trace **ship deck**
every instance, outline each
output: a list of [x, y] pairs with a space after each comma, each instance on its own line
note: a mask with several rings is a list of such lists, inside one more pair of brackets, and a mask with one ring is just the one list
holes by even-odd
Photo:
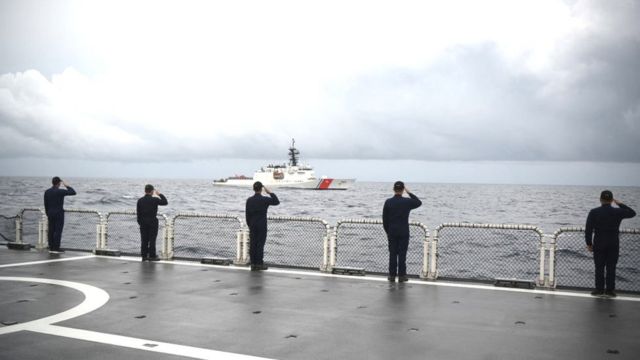
[[513, 289], [477, 284], [412, 280], [406, 283], [388, 283], [384, 277], [354, 277], [281, 269], [253, 272], [243, 267], [227, 267], [175, 261], [151, 263], [132, 258], [99, 257], [86, 253], [69, 252], [55, 256], [40, 252], [0, 249], [0, 359], [175, 359], [192, 358], [215, 359], [521, 359], [640, 359], [640, 297], [623, 296], [613, 299], [594, 298], [583, 292]]

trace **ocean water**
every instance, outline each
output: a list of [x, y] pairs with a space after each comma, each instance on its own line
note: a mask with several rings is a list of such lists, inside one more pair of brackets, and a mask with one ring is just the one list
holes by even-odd
[[[483, 223], [533, 225], [550, 235], [562, 227], [582, 227], [590, 209], [599, 206], [599, 197], [602, 187], [569, 186], [444, 184], [407, 183], [407, 187], [423, 201], [423, 206], [411, 212], [411, 220], [425, 224], [431, 231], [443, 223]], [[243, 219], [245, 200], [254, 193], [248, 189], [214, 187], [209, 180], [66, 178], [79, 194], [66, 198], [65, 208], [95, 210], [101, 213], [135, 209], [137, 199], [143, 195], [144, 184], [150, 183], [168, 197], [169, 205], [159, 210], [170, 217], [180, 212], [235, 215]], [[538, 275], [539, 239], [535, 233], [511, 230], [463, 229], [448, 228], [441, 231], [438, 246], [438, 271], [440, 277], [485, 280], [504, 278], [535, 279]], [[274, 189], [282, 204], [269, 209], [269, 215], [322, 218], [332, 225], [343, 219], [380, 219], [385, 199], [392, 196], [391, 183], [357, 182], [354, 188], [344, 191], [323, 191], [284, 189]], [[317, 224], [270, 221], [265, 257], [267, 262], [283, 265], [317, 268], [321, 265], [323, 228]], [[182, 217], [175, 225], [175, 256], [193, 258], [208, 256], [234, 257], [237, 223]], [[344, 225], [338, 235], [337, 266], [363, 267], [369, 272], [385, 273], [387, 264], [386, 239], [380, 225]], [[593, 284], [593, 261], [586, 251], [582, 233], [571, 233], [558, 240], [556, 272], [559, 285], [588, 288]], [[0, 177], [0, 215], [14, 216], [23, 208], [42, 207], [43, 192], [49, 187], [49, 178]], [[640, 291], [640, 235], [629, 234], [620, 238], [623, 244], [617, 277], [620, 290]], [[139, 249], [139, 235], [134, 216], [112, 216], [109, 226], [109, 246], [134, 255]], [[95, 238], [95, 219], [76, 214], [67, 216], [63, 238], [63, 247], [91, 248]], [[420, 230], [413, 226], [407, 262], [409, 274], [417, 275], [422, 271], [422, 247]], [[612, 187], [615, 197], [637, 210], [640, 206], [640, 187]], [[32, 213], [23, 235], [32, 242], [37, 238], [37, 214]], [[623, 221], [622, 228], [640, 229], [640, 217]]]
[[[432, 229], [442, 223], [455, 222], [512, 224], [524, 224], [537, 226], [546, 233], [552, 233], [560, 227], [584, 225], [589, 209], [599, 206], [599, 194], [603, 187], [577, 186], [443, 184], [407, 183], [407, 187], [423, 201], [423, 206], [411, 212], [411, 220], [420, 221]], [[169, 205], [161, 210], [169, 215], [179, 212], [196, 212], [244, 216], [245, 199], [253, 194], [249, 189], [214, 187], [210, 180], [70, 178], [66, 179], [79, 195], [66, 198], [65, 206], [69, 208], [94, 209], [100, 212], [135, 209], [136, 200], [143, 195], [143, 186], [150, 182], [168, 198]], [[356, 182], [355, 187], [345, 191], [320, 191], [285, 189], [274, 189], [282, 204], [269, 210], [271, 215], [315, 217], [324, 219], [333, 224], [341, 219], [380, 219], [384, 200], [392, 195], [391, 183], [365, 182]], [[50, 185], [50, 178], [0, 177], [0, 215], [13, 216], [22, 208], [43, 206], [43, 193]], [[640, 187], [610, 187], [615, 197], [637, 210], [640, 205]], [[640, 228], [640, 216], [623, 222], [623, 228]]]

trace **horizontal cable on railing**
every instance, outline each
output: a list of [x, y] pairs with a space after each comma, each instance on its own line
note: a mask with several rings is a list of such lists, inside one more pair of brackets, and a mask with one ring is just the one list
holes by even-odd
[[379, 219], [374, 219], [376, 220], [370, 219], [342, 219], [337, 222], [337, 226], [343, 223], [360, 224], [383, 224], [383, 221]]
[[107, 219], [112, 215], [137, 215], [137, 214], [136, 210], [117, 210], [115, 211], [106, 212], [105, 217]]
[[530, 230], [538, 232], [542, 237], [543, 233], [538, 227], [532, 225], [510, 224], [502, 224], [480, 223], [443, 223], [436, 228], [436, 231], [439, 231], [446, 227], [459, 228], [471, 228], [490, 229], [513, 230]]
[[222, 218], [220, 219], [229, 218], [237, 218], [239, 219], [240, 217], [236, 215], [226, 214], [214, 214], [208, 213], [188, 212], [180, 212], [176, 214], [175, 213], [174, 217], [193, 217], [214, 218]]
[[[584, 232], [586, 228], [582, 227], [564, 227], [559, 229], [554, 232], [553, 236], [556, 237], [561, 234], [567, 232]], [[621, 229], [620, 228], [619, 233], [624, 234], [640, 234], [640, 229], [632, 229], [626, 228], [628, 229]]]
[[40, 208], [24, 208], [19, 211], [18, 216], [23, 217], [25, 212], [39, 212], [43, 214], [45, 214], [45, 213], [44, 209]]
[[98, 211], [95, 210], [85, 209], [67, 208], [63, 210], [66, 212], [83, 213], [100, 214]]
[[181, 217], [197, 218], [201, 218], [222, 219], [233, 219], [237, 220], [242, 224], [242, 218], [236, 215], [226, 214], [212, 214], [208, 213], [188, 212], [179, 212], [173, 216], [172, 221], [176, 221], [174, 220]]
[[319, 218], [309, 217], [305, 217], [283, 216], [267, 216], [268, 220], [281, 221], [290, 221], [311, 222], [319, 222], [327, 226], [329, 225], [328, 222], [323, 219]]

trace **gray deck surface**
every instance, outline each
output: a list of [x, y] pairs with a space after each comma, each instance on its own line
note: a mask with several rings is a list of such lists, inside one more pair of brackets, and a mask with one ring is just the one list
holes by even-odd
[[[7, 267], [0, 267], [0, 277], [30, 277], [65, 280], [91, 285], [105, 290], [110, 297], [107, 303], [93, 312], [56, 324], [65, 327], [253, 356], [282, 359], [640, 359], [640, 303], [634, 299], [604, 299], [529, 291], [516, 291], [436, 285], [415, 280], [405, 284], [391, 284], [370, 279], [321, 276], [316, 273], [292, 272], [273, 270], [257, 273], [243, 269], [169, 263], [144, 263], [123, 259], [90, 256], [84, 259]], [[0, 359], [175, 359], [183, 357], [113, 345], [30, 331], [0, 334]], [[76, 290], [56, 285], [0, 280], [0, 322], [15, 321], [22, 323], [58, 313], [82, 303], [85, 297]], [[1, 249], [0, 265], [54, 259], [45, 253]], [[69, 252], [55, 258], [70, 258], [90, 254]]]

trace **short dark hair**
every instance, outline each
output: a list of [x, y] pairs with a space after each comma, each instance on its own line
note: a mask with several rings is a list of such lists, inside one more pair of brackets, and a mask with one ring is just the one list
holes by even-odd
[[60, 183], [62, 180], [61, 181], [60, 177], [56, 176], [52, 178], [52, 185], [56, 186], [56, 185], [60, 184]]
[[154, 189], [153, 185], [149, 184], [145, 185], [145, 193], [149, 193], [153, 191]]
[[393, 190], [396, 191], [403, 191], [405, 188], [405, 186], [403, 182], [401, 181], [397, 181], [394, 183]]
[[263, 185], [260, 181], [256, 181], [253, 185], [253, 189], [255, 192], [259, 192], [262, 191]]
[[613, 199], [613, 195], [611, 191], [609, 190], [605, 190], [601, 192], [600, 199], [606, 201], [612, 201]]

